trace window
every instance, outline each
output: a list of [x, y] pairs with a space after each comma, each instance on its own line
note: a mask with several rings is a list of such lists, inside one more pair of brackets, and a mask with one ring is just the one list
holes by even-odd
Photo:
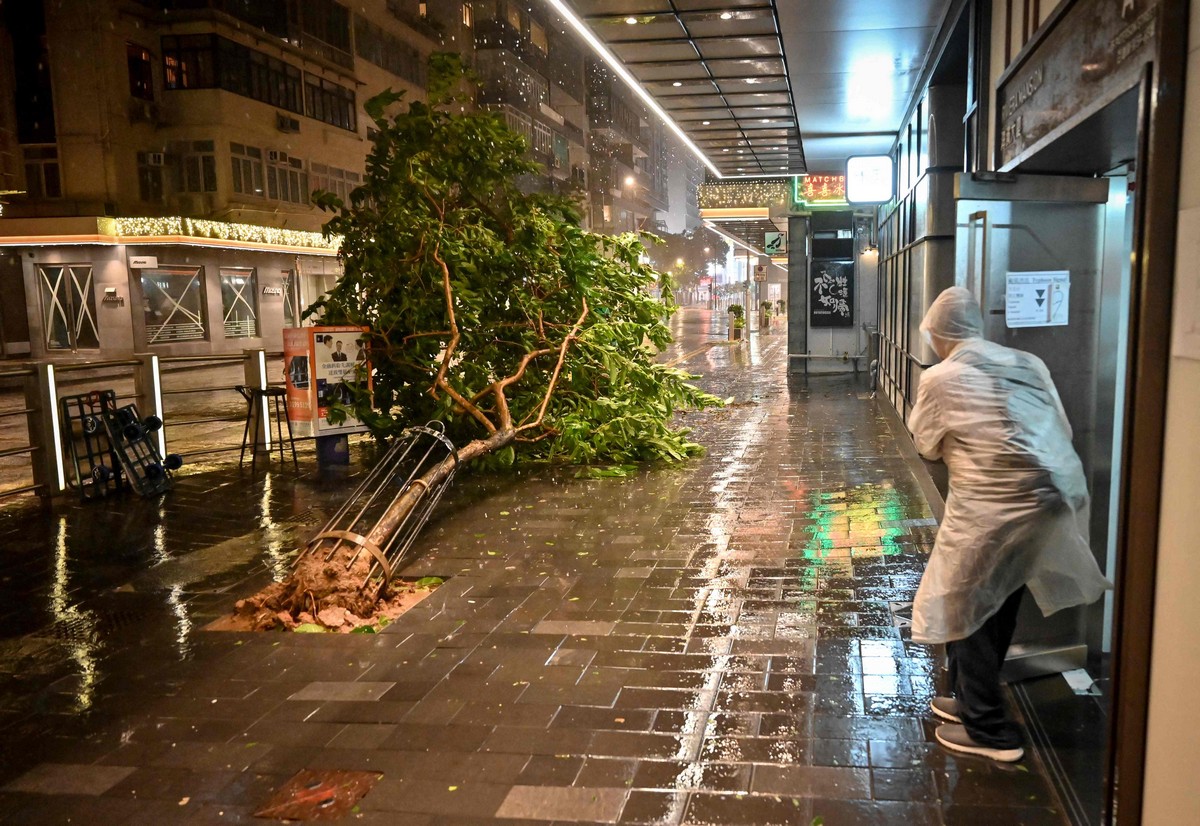
[[470, 28], [473, 26], [473, 8], [471, 2], [464, 2], [462, 9], [462, 22], [465, 27]]
[[99, 349], [99, 342], [95, 318], [96, 311], [93, 284], [93, 269], [91, 264], [38, 264], [38, 268], [44, 327], [44, 342], [47, 349], [62, 350]]
[[358, 56], [366, 60], [396, 76], [409, 81], [423, 88], [426, 84], [426, 63], [420, 52], [410, 44], [370, 22], [363, 17], [355, 15], [355, 46]]
[[217, 191], [215, 150], [213, 141], [197, 141], [185, 145], [177, 167], [176, 190], [182, 192], [200, 193]]
[[304, 113], [302, 73], [299, 69], [278, 59], [223, 38], [211, 35], [167, 36], [162, 39], [164, 84], [167, 90], [219, 88], [300, 114]]
[[220, 278], [224, 316], [223, 322], [225, 338], [253, 338], [258, 336], [257, 307], [257, 284], [255, 270], [251, 268], [224, 268], [220, 268]]
[[422, 19], [426, 19], [428, 16], [428, 10], [426, 2], [418, 2], [418, 16]]
[[553, 151], [553, 138], [551, 130], [543, 124], [538, 122], [533, 122], [532, 145], [534, 151], [542, 155], [550, 155]]
[[134, 97], [142, 100], [153, 101], [154, 97], [152, 70], [152, 60], [150, 52], [143, 47], [133, 44], [127, 44], [127, 63], [129, 76], [130, 94]]
[[285, 153], [272, 151], [268, 153], [267, 178], [267, 198], [299, 204], [308, 204], [308, 177], [301, 159], [289, 156]]
[[548, 43], [546, 31], [542, 25], [535, 21], [531, 20], [530, 23], [529, 36], [530, 40], [534, 47], [544, 55], [548, 53]]
[[351, 191], [359, 185], [361, 179], [358, 173], [320, 164], [312, 163], [313, 189], [334, 193], [340, 199], [345, 201]]
[[301, 7], [302, 30], [305, 34], [313, 37], [343, 52], [349, 53], [351, 47], [350, 24], [350, 13], [349, 9], [332, 0], [302, 0]]
[[140, 271], [147, 342], [151, 345], [205, 339], [202, 267], [168, 266], [156, 269], [144, 269]]
[[188, 36], [167, 36], [162, 38], [162, 45], [164, 65], [164, 86], [168, 89], [185, 89], [212, 88], [216, 86], [217, 75], [215, 69], [215, 43], [220, 39], [210, 35], [190, 35]]
[[319, 77], [309, 74], [305, 78], [306, 114], [311, 118], [352, 131], [357, 130], [355, 96], [351, 90]]
[[233, 190], [236, 193], [261, 197], [265, 197], [263, 166], [262, 162], [263, 154], [261, 149], [236, 143], [230, 143]]
[[62, 190], [59, 165], [57, 155], [57, 146], [22, 146], [24, 161], [27, 194], [30, 200], [62, 197]]
[[153, 203], [161, 203], [163, 199], [162, 153], [137, 152], [137, 159], [139, 198], [144, 202]]
[[523, 31], [522, 20], [522, 16], [519, 8], [513, 3], [509, 3], [506, 7], [507, 22], [518, 32]]

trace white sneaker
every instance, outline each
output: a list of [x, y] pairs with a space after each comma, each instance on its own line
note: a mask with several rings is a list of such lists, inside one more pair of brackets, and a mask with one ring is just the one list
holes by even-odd
[[962, 720], [959, 712], [957, 699], [950, 697], [939, 697], [933, 698], [930, 702], [930, 706], [933, 713], [938, 717], [952, 723], [961, 724]]
[[1001, 762], [1016, 762], [1022, 759], [1025, 751], [1020, 747], [1005, 749], [993, 748], [981, 745], [972, 739], [963, 726], [952, 724], [947, 724], [938, 727], [934, 735], [939, 743], [952, 751], [986, 757]]

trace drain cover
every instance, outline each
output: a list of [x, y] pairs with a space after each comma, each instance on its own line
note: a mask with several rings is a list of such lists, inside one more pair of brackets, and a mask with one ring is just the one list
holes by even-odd
[[383, 775], [373, 772], [332, 770], [328, 771], [301, 770], [273, 795], [253, 816], [260, 818], [283, 820], [336, 820], [350, 814], [355, 805], [374, 785]]

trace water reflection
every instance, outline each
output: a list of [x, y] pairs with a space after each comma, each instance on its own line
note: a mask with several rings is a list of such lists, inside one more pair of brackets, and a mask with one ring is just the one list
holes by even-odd
[[95, 704], [96, 688], [100, 678], [97, 655], [99, 646], [97, 639], [98, 622], [94, 612], [74, 605], [70, 600], [70, 575], [69, 532], [67, 518], [58, 517], [55, 536], [54, 573], [50, 591], [50, 611], [54, 622], [68, 640], [65, 645], [75, 676], [72, 703], [76, 711], [86, 711]]

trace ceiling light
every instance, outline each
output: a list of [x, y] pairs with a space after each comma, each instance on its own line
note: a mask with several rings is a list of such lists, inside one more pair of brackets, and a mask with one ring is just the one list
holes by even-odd
[[729, 150], [728, 148], [724, 148], [723, 150], [722, 148], [722, 152], [729, 152]]
[[711, 121], [706, 120], [702, 122], [702, 125], [710, 125], [711, 123]]
[[744, 83], [751, 84], [755, 84], [759, 83], [759, 79], [757, 78], [746, 78]]
[[629, 88], [676, 136], [718, 178], [724, 177], [716, 166], [644, 87], [638, 81], [620, 60], [607, 48], [590, 28], [568, 4], [565, 0], [546, 0], [588, 45]]
[[764, 123], [769, 123], [771, 119], [767, 118], [763, 118], [761, 122]]
[[638, 18], [631, 16], [626, 18], [625, 19], [625, 23], [630, 25], [634, 25], [638, 23]]
[[681, 81], [676, 81], [672, 83], [673, 88], [674, 87], [680, 87], [683, 85]]
[[732, 18], [733, 14], [727, 11], [720, 14], [720, 19], [724, 20], [728, 20]]
[[636, 179], [632, 176], [627, 176], [624, 181], [626, 186], [631, 187], [635, 185]]

